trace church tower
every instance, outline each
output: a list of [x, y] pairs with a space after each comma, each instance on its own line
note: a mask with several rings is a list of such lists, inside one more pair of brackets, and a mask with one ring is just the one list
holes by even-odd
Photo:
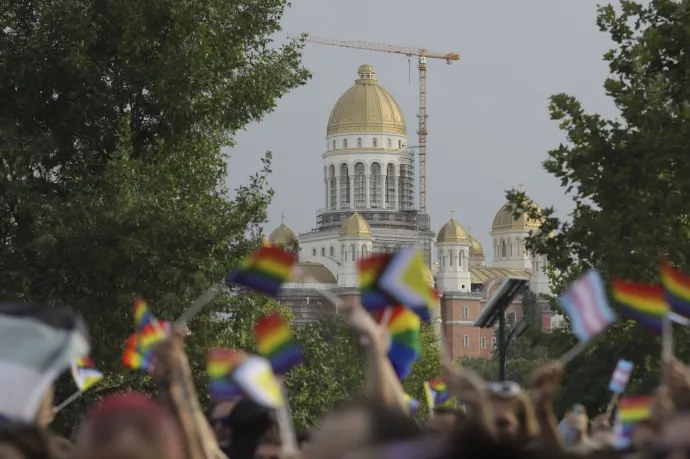
[[470, 250], [472, 245], [472, 241], [466, 230], [453, 217], [439, 231], [436, 244], [438, 254], [439, 266], [437, 277], [437, 284], [440, 291], [467, 292], [471, 292], [471, 281], [469, 269], [470, 255]]
[[371, 253], [374, 240], [369, 224], [364, 218], [355, 211], [354, 214], [344, 221], [341, 227], [338, 240], [340, 245], [341, 257], [341, 269], [338, 275], [338, 286], [343, 287], [355, 287], [359, 286], [358, 268], [358, 261], [362, 258], [368, 257]]

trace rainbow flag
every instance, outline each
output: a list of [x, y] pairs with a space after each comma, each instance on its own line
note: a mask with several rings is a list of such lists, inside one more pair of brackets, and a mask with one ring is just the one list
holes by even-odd
[[244, 261], [242, 267], [236, 271], [229, 274], [226, 279], [226, 284], [239, 284], [256, 290], [276, 298], [282, 284], [288, 281], [292, 275], [293, 268], [297, 262], [297, 258], [295, 254], [274, 246], [263, 246], [248, 256]]
[[75, 383], [81, 392], [85, 392], [103, 379], [103, 374], [99, 371], [97, 369], [93, 361], [88, 357], [81, 357], [73, 362], [71, 366], [71, 372]]
[[152, 351], [155, 345], [166, 339], [172, 331], [172, 324], [166, 321], [148, 322], [141, 330], [129, 336], [123, 353], [122, 360], [124, 367], [131, 369], [137, 369], [150, 370]]
[[620, 312], [627, 317], [634, 320], [640, 324], [660, 334], [662, 330], [663, 317], [669, 312], [664, 290], [661, 285], [655, 285], [641, 284], [615, 278], [612, 282], [613, 297], [620, 306]]
[[436, 291], [427, 284], [425, 278], [425, 266], [422, 252], [416, 249], [408, 248], [394, 254], [380, 254], [360, 260], [359, 265], [359, 275], [362, 305], [366, 310], [375, 311], [391, 306], [401, 305], [414, 311], [423, 320], [427, 321], [431, 319], [432, 313], [436, 308], [439, 299]]
[[614, 427], [615, 439], [615, 448], [620, 449], [628, 447], [635, 426], [641, 421], [648, 418], [651, 412], [651, 407], [653, 400], [653, 396], [630, 396], [620, 398], [618, 402], [617, 416], [616, 423]]
[[234, 370], [248, 358], [243, 352], [229, 349], [212, 349], [207, 354], [207, 372], [209, 376], [209, 388], [211, 397], [216, 400], [220, 400], [242, 396], [242, 392], [239, 388], [233, 381], [231, 376]]
[[258, 320], [254, 329], [259, 351], [261, 355], [268, 359], [277, 375], [282, 375], [301, 362], [303, 357], [301, 349], [294, 340], [290, 329], [287, 323], [276, 313], [272, 313], [265, 316]]
[[144, 328], [146, 324], [152, 321], [155, 321], [155, 318], [152, 314], [146, 302], [140, 297], [134, 300], [134, 313], [135, 329], [140, 330]]
[[419, 316], [410, 310], [401, 306], [397, 306], [380, 311], [378, 317], [378, 323], [385, 327], [388, 331], [390, 336], [390, 346], [388, 352], [388, 357], [399, 379], [403, 379], [407, 377], [411, 371], [413, 363], [419, 358], [421, 350], [420, 341], [420, 331], [421, 321]]
[[432, 403], [432, 408], [441, 404], [448, 400], [450, 397], [449, 392], [446, 385], [444, 381], [439, 378], [435, 378], [425, 383], [425, 387], [428, 387], [429, 395], [426, 397], [431, 397]]
[[412, 398], [409, 394], [405, 393], [404, 396], [404, 401], [409, 413], [411, 416], [415, 416], [420, 406], [420, 402], [417, 400]]
[[661, 266], [661, 280], [664, 288], [666, 301], [673, 312], [683, 317], [690, 318], [690, 276], [677, 270], [670, 265], [667, 260], [662, 259]]
[[247, 359], [234, 369], [232, 373], [232, 378], [246, 396], [261, 405], [271, 408], [278, 409], [286, 403], [280, 383], [273, 372], [270, 363], [265, 358], [253, 356]]

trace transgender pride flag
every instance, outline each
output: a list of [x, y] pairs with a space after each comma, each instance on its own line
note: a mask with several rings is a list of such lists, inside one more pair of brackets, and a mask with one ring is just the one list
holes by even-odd
[[609, 306], [606, 297], [603, 281], [600, 274], [597, 270], [592, 269], [575, 281], [559, 299], [559, 303], [570, 319], [572, 331], [581, 342], [586, 342], [608, 328], [618, 319]]
[[615, 393], [623, 393], [629, 381], [634, 366], [633, 362], [620, 359], [617, 364], [609, 384], [609, 390]]

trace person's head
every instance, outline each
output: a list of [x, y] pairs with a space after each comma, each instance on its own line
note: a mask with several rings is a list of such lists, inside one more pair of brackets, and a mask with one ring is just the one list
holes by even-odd
[[340, 459], [346, 453], [371, 445], [392, 441], [416, 438], [422, 435], [421, 429], [411, 417], [399, 410], [373, 402], [362, 402], [346, 405], [332, 412], [326, 416], [320, 425], [313, 433], [311, 447], [307, 457], [321, 459]]
[[487, 384], [494, 420], [494, 424], [500, 437], [504, 440], [510, 439], [525, 442], [538, 434], [538, 423], [531, 402], [526, 394], [517, 383], [510, 381]]
[[574, 430], [582, 434], [587, 432], [589, 422], [586, 409], [582, 404], [574, 404], [571, 408], [566, 418], [566, 424]]
[[273, 439], [277, 436], [272, 433], [272, 428], [275, 424], [271, 416], [271, 411], [267, 408], [262, 406], [247, 398], [241, 398], [236, 404], [230, 413], [227, 422], [231, 435], [230, 445], [222, 448], [225, 454], [234, 459], [250, 459], [254, 458], [256, 449], [262, 439], [270, 438]]
[[40, 428], [34, 425], [24, 424], [9, 422], [2, 422], [0, 425], [0, 458], [5, 459], [54, 459], [61, 457], [56, 449], [49, 436]]
[[464, 414], [451, 408], [437, 407], [433, 409], [433, 416], [428, 421], [425, 427], [426, 432], [433, 435], [449, 435], [456, 431], [463, 422]]
[[225, 448], [230, 445], [232, 436], [232, 430], [230, 426], [230, 415], [237, 404], [239, 400], [224, 401], [215, 405], [211, 414], [209, 421], [213, 429], [218, 443], [221, 448]]
[[131, 392], [107, 397], [100, 404], [93, 407], [87, 415], [78, 435], [76, 449], [76, 457], [80, 459], [117, 459], [121, 458], [136, 459], [184, 459], [186, 452], [181, 430], [175, 418], [170, 411], [143, 394]]
[[611, 425], [610, 418], [609, 414], [598, 414], [592, 421], [590, 428], [590, 433], [593, 435], [597, 434], [600, 431], [611, 431], [612, 426]]
[[306, 455], [311, 447], [311, 435], [309, 431], [301, 431], [296, 434], [298, 446], [301, 452]]
[[282, 459], [285, 457], [282, 448], [282, 446], [279, 440], [275, 439], [273, 435], [268, 435], [262, 439], [257, 447], [254, 455], [254, 459]]

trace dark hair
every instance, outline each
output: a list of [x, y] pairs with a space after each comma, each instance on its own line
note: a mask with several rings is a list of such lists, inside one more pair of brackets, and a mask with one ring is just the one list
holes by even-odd
[[307, 442], [310, 442], [311, 438], [311, 435], [309, 431], [298, 431], [296, 435], [297, 442], [300, 447], [303, 443]]
[[371, 421], [372, 429], [372, 433], [370, 439], [371, 443], [384, 443], [399, 440], [408, 440], [422, 436], [422, 430], [415, 420], [407, 414], [398, 409], [376, 403], [366, 405], [367, 413]]
[[11, 445], [16, 448], [26, 459], [53, 459], [59, 457], [55, 449], [49, 435], [43, 430], [33, 425], [10, 422], [2, 422], [0, 425], [0, 443], [6, 443]]

